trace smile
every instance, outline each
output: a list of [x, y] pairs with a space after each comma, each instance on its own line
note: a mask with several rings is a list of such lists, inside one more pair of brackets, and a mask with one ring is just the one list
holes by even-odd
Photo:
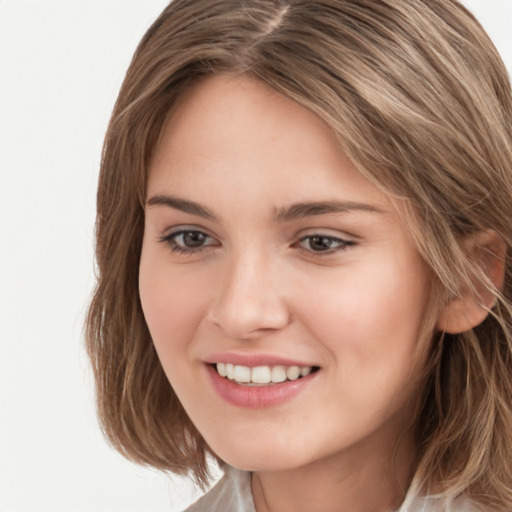
[[288, 381], [294, 381], [300, 378], [308, 375], [314, 371], [316, 367], [308, 366], [286, 366], [280, 365], [251, 367], [220, 362], [213, 365], [219, 375], [241, 385], [252, 386], [262, 386], [281, 383]]
[[285, 365], [281, 364], [250, 366], [239, 365], [231, 363], [218, 362], [205, 365], [211, 384], [218, 395], [225, 401], [238, 407], [254, 409], [277, 406], [286, 403], [310, 387], [320, 373], [320, 367], [314, 366]]

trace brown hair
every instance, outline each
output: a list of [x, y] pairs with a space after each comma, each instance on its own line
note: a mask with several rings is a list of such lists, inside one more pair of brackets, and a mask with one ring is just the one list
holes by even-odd
[[389, 194], [411, 205], [406, 214], [418, 249], [447, 296], [458, 296], [478, 271], [461, 248], [461, 238], [492, 228], [506, 244], [505, 281], [501, 291], [478, 274], [497, 302], [485, 321], [471, 331], [434, 340], [418, 427], [419, 464], [412, 483], [419, 492], [436, 491], [453, 497], [465, 491], [477, 502], [498, 510], [512, 510], [512, 347], [511, 324], [512, 272], [510, 253], [512, 241], [512, 96], [506, 70], [492, 43], [474, 17], [455, 0], [174, 0], [148, 30], [136, 51], [117, 100], [105, 140], [97, 200], [96, 245], [98, 282], [87, 320], [87, 346], [96, 376], [99, 416], [107, 437], [125, 456], [140, 463], [182, 474], [191, 471], [199, 482], [207, 481], [206, 455], [208, 447], [186, 415], [161, 368], [144, 319], [138, 295], [138, 269], [142, 240], [148, 163], [164, 121], [184, 90], [205, 76], [222, 73], [245, 74], [260, 80], [321, 116], [338, 136], [340, 144], [361, 172]]

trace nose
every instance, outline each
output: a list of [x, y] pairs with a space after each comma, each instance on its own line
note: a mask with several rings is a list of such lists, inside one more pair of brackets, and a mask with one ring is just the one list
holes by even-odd
[[225, 271], [218, 276], [218, 285], [214, 303], [209, 312], [209, 320], [227, 336], [232, 339], [243, 340], [255, 339], [269, 332], [280, 330], [287, 326], [290, 321], [290, 313], [285, 296], [286, 285], [283, 281], [283, 274], [269, 257], [263, 254], [258, 255], [253, 252], [226, 263]]

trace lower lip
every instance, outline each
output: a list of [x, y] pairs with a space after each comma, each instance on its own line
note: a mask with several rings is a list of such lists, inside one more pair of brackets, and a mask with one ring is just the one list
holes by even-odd
[[262, 408], [276, 406], [284, 403], [290, 400], [299, 394], [310, 384], [317, 374], [316, 372], [300, 378], [294, 381], [286, 381], [282, 383], [270, 384], [267, 386], [254, 386], [240, 385], [235, 382], [220, 376], [213, 366], [207, 364], [207, 369], [213, 386], [216, 391], [224, 400], [233, 405], [246, 408]]

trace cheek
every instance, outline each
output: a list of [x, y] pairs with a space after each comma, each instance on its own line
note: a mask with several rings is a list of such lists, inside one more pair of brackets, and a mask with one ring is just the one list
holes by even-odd
[[[332, 384], [330, 403], [339, 403], [332, 415], [349, 430], [356, 423], [361, 430], [375, 428], [417, 395], [413, 383], [424, 363], [422, 354], [417, 349], [421, 328], [427, 305], [427, 291], [419, 280], [405, 280], [399, 268], [389, 268], [385, 276], [376, 269], [341, 279], [339, 285], [328, 290], [327, 284], [321, 294], [319, 287], [312, 287], [308, 295], [310, 304], [316, 305], [310, 311], [308, 328], [329, 353], [331, 363], [327, 368]], [[346, 411], [351, 411], [351, 420], [347, 420]]]
[[[416, 348], [424, 316], [426, 312], [429, 293], [428, 283], [424, 277], [424, 269], [410, 262], [394, 261], [385, 265], [366, 265], [363, 272], [358, 271], [355, 267], [341, 270], [338, 276], [317, 280], [309, 285], [304, 295], [308, 297], [308, 308], [303, 308], [303, 318], [307, 319], [308, 329], [314, 333], [316, 338], [323, 341], [332, 356], [360, 372], [370, 373], [383, 370], [383, 360], [394, 366], [411, 364]], [[410, 273], [403, 270], [410, 268]]]
[[187, 279], [187, 273], [177, 269], [170, 271], [169, 266], [155, 258], [148, 257], [143, 251], [139, 273], [139, 291], [143, 312], [156, 349], [163, 363], [180, 355], [180, 351], [190, 342], [203, 318], [205, 313], [204, 294], [208, 284], [192, 279]]

